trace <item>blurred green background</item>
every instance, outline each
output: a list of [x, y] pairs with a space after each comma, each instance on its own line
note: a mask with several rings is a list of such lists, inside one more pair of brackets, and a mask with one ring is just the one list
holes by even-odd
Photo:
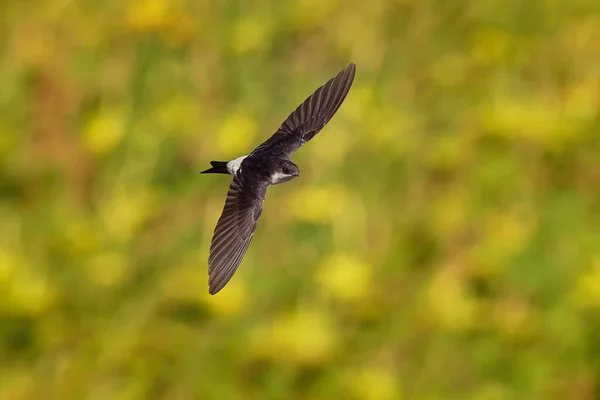
[[[600, 2], [596, 0], [494, 1], [401, 0], [173, 1], [14, 0], [0, 3], [0, 399], [426, 399], [600, 399]], [[207, 295], [207, 250], [230, 180], [224, 176], [199, 176], [210, 160], [227, 160], [247, 153], [272, 134], [294, 107], [351, 61], [357, 64], [356, 80], [345, 103], [328, 126], [293, 158], [303, 172], [301, 178], [270, 190], [258, 230], [239, 271], [221, 294]]]

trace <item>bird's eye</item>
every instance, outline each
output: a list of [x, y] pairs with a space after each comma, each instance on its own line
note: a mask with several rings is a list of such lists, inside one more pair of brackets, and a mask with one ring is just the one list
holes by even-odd
[[288, 174], [289, 173], [289, 169], [287, 167], [283, 167], [282, 171], [284, 174]]

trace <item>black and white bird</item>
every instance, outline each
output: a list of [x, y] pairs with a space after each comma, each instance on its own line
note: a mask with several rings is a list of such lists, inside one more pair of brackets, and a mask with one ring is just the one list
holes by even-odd
[[259, 146], [251, 153], [228, 162], [211, 161], [212, 168], [201, 173], [232, 174], [233, 179], [228, 192], [225, 206], [216, 226], [211, 244], [208, 262], [209, 266], [209, 293], [214, 294], [221, 290], [231, 278], [239, 266], [253, 236], [262, 210], [267, 191], [271, 185], [283, 183], [299, 176], [299, 167], [290, 161], [290, 156], [319, 132], [335, 114], [346, 97], [353, 82], [356, 68], [354, 64], [350, 64], [317, 90], [290, 114], [273, 136]]

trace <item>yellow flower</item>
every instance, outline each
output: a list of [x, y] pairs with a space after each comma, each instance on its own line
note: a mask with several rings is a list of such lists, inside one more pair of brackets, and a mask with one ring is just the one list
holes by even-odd
[[354, 301], [362, 299], [368, 294], [371, 286], [372, 273], [370, 268], [364, 261], [346, 254], [334, 254], [325, 260], [317, 272], [316, 278], [323, 289], [332, 296], [342, 301]]
[[483, 233], [479, 238], [479, 242], [472, 250], [472, 259], [474, 268], [474, 272], [481, 276], [487, 276], [494, 275], [501, 271], [506, 265], [510, 258], [517, 254], [529, 243], [529, 239], [534, 224], [531, 220], [532, 216], [516, 212], [500, 213], [490, 214], [484, 218], [484, 226]]
[[200, 289], [203, 295], [201, 297], [202, 301], [214, 314], [222, 316], [230, 316], [239, 314], [248, 308], [248, 304], [250, 300], [247, 294], [246, 286], [241, 279], [233, 279], [216, 295], [212, 296], [208, 294], [208, 289], [207, 284], [208, 280], [205, 272], [205, 279], [203, 285]]
[[168, 0], [138, 0], [130, 3], [130, 6], [127, 12], [127, 21], [129, 26], [138, 31], [151, 31], [160, 29], [169, 23], [171, 18], [171, 12]]
[[132, 191], [132, 193], [122, 193], [108, 199], [101, 207], [100, 216], [108, 233], [114, 238], [123, 241], [130, 240], [137, 231], [141, 228], [142, 224], [150, 215], [154, 210], [156, 200], [153, 194], [146, 190], [144, 191]]
[[354, 398], [361, 400], [398, 400], [402, 398], [400, 381], [398, 375], [394, 373], [390, 370], [379, 366], [367, 366], [363, 369], [355, 372], [348, 375], [348, 379], [346, 383], [350, 392]]
[[522, 213], [510, 212], [503, 214], [491, 214], [486, 220], [486, 236], [490, 237], [494, 236], [494, 238], [497, 242], [502, 243], [509, 252], [514, 253], [520, 251], [527, 244], [532, 229], [531, 222]]
[[258, 20], [258, 19], [251, 17], [245, 17], [235, 23], [233, 31], [233, 41], [232, 45], [234, 50], [238, 53], [247, 53], [264, 48], [268, 34], [268, 30], [269, 26], [267, 22]]
[[[594, 89], [600, 86], [600, 74], [588, 77], [582, 81], [570, 88], [565, 99], [565, 111], [568, 117], [573, 120], [581, 120], [585, 122], [595, 118], [600, 107], [600, 93]], [[580, 130], [581, 134], [586, 130]]]
[[338, 4], [338, 0], [296, 0], [290, 9], [290, 23], [295, 27], [303, 29], [307, 29], [318, 26], [326, 22], [328, 18], [335, 10]]
[[54, 292], [48, 281], [42, 276], [32, 269], [25, 265], [21, 265], [12, 282], [6, 300], [6, 306], [9, 312], [19, 315], [34, 316], [38, 316], [48, 309], [52, 307], [54, 300]]
[[347, 97], [344, 101], [343, 106], [340, 111], [344, 113], [345, 117], [356, 123], [364, 122], [365, 117], [373, 107], [375, 92], [372, 85], [362, 84], [359, 82], [354, 82], [352, 89], [352, 95]]
[[131, 2], [127, 11], [126, 24], [131, 30], [143, 33], [155, 32], [161, 37], [166, 44], [175, 47], [188, 42], [192, 39], [196, 31], [196, 26], [198, 19], [203, 16], [191, 16], [183, 2], [174, 0], [136, 0]]
[[600, 258], [598, 258], [592, 262], [591, 268], [579, 276], [573, 296], [575, 302], [578, 306], [586, 308], [600, 308]]
[[192, 98], [187, 98], [183, 96], [177, 96], [166, 101], [158, 111], [158, 117], [164, 129], [168, 131], [173, 131], [176, 133], [184, 135], [190, 135], [195, 134], [196, 127], [200, 125], [199, 108]]
[[256, 121], [242, 112], [235, 112], [228, 117], [224, 122], [219, 131], [218, 138], [218, 143], [220, 151], [231, 156], [239, 156], [246, 153], [253, 143], [258, 130], [258, 126]]
[[567, 98], [567, 108], [550, 93], [544, 93], [529, 97], [516, 98], [512, 95], [499, 95], [483, 108], [483, 120], [489, 130], [494, 133], [511, 139], [515, 138], [528, 140], [550, 150], [559, 151], [563, 149], [565, 144], [584, 134], [586, 130], [581, 128], [581, 122], [585, 122], [590, 116], [590, 110], [586, 105], [576, 111], [574, 107], [578, 107], [582, 102], [591, 101], [593, 105], [594, 98], [587, 89], [574, 89]]
[[120, 142], [124, 133], [124, 121], [120, 112], [116, 110], [103, 110], [91, 118], [86, 125], [83, 132], [83, 145], [91, 152], [98, 155], [104, 154], [114, 149]]
[[251, 347], [256, 357], [274, 360], [278, 362], [305, 365], [321, 364], [329, 360], [338, 349], [339, 341], [335, 327], [329, 315], [315, 309], [301, 309], [294, 313], [280, 317], [270, 323], [256, 329], [252, 336]]
[[440, 328], [450, 331], [461, 331], [470, 329], [474, 324], [477, 311], [477, 303], [468, 294], [462, 276], [461, 272], [456, 270], [456, 266], [450, 265], [437, 271], [427, 289], [427, 313]]
[[297, 219], [315, 223], [320, 222], [330, 222], [333, 217], [337, 215], [344, 206], [347, 196], [343, 188], [339, 187], [319, 187], [312, 186], [303, 188], [292, 200], [290, 207], [290, 211]]
[[2, 285], [9, 282], [13, 276], [15, 272], [18, 267], [18, 261], [16, 255], [4, 248], [0, 248], [0, 285]]

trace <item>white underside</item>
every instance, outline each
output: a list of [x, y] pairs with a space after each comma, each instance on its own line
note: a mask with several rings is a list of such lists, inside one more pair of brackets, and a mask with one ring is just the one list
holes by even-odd
[[284, 174], [280, 172], [274, 172], [271, 176], [271, 180], [272, 184], [276, 184], [280, 182], [285, 178], [289, 177], [289, 174]]
[[227, 170], [231, 175], [235, 175], [239, 169], [243, 160], [248, 156], [241, 156], [227, 163]]

